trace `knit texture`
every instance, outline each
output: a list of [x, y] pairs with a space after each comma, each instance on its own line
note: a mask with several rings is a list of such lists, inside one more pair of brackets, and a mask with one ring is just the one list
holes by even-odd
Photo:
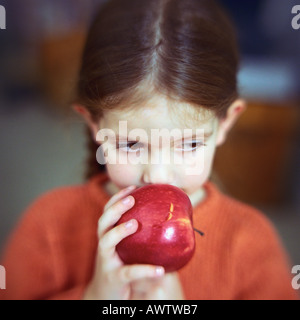
[[[10, 237], [1, 263], [6, 269], [6, 290], [0, 290], [0, 299], [81, 299], [86, 286], [93, 274], [97, 249], [97, 223], [105, 205], [110, 198], [102, 186], [109, 178], [104, 174], [99, 174], [82, 185], [57, 188], [42, 195], [27, 209]], [[194, 227], [204, 232], [204, 236], [196, 233], [196, 251], [191, 261], [178, 272], [187, 299], [298, 299], [297, 293], [291, 286], [291, 270], [287, 256], [273, 227], [263, 214], [251, 207], [222, 194], [213, 183], [205, 183], [206, 199], [194, 209]]]

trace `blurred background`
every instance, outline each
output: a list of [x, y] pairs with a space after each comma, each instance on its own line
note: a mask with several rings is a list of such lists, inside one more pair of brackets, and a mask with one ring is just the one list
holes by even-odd
[[[73, 90], [82, 47], [88, 25], [98, 5], [106, 0], [10, 0], [0, 1], [6, 9], [6, 30], [0, 30], [0, 146], [0, 255], [8, 236], [27, 206], [42, 193], [59, 186], [81, 183], [84, 179], [86, 141], [83, 123], [72, 111], [69, 105]], [[220, 0], [228, 10], [237, 27], [242, 59], [239, 81], [241, 94], [248, 102], [248, 108], [230, 134], [228, 141], [217, 151], [214, 168], [214, 180], [224, 192], [256, 207], [264, 212], [275, 225], [290, 255], [292, 264], [300, 264], [300, 120], [300, 31], [292, 28], [291, 21], [293, 17], [291, 10], [300, 0]]]

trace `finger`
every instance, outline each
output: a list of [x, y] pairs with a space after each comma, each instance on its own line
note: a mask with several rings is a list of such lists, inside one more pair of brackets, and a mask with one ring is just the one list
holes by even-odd
[[145, 293], [144, 299], [147, 300], [168, 300], [165, 288], [162, 287], [158, 285], [154, 286], [149, 291]]
[[103, 236], [99, 241], [99, 252], [102, 258], [107, 259], [112, 258], [115, 253], [115, 248], [118, 243], [131, 234], [132, 234], [137, 231], [138, 226], [138, 222], [134, 219], [132, 219], [115, 227], [103, 235]]
[[150, 291], [151, 291], [158, 286], [162, 278], [163, 277], [147, 277], [149, 278], [145, 278], [133, 281], [131, 284], [131, 287], [132, 289], [135, 293], [144, 294]]
[[178, 275], [178, 273], [174, 272], [172, 273], [168, 273], [162, 278], [161, 279], [160, 283], [158, 283], [151, 288], [148, 292], [146, 296], [147, 301], [148, 300], [163, 300], [167, 299], [174, 300], [180, 300], [184, 299], [184, 293]]
[[160, 266], [148, 265], [125, 265], [120, 268], [117, 275], [122, 283], [126, 284], [147, 278], [151, 278], [156, 279], [162, 277], [164, 274], [164, 268]]
[[133, 197], [132, 196], [128, 196], [123, 199], [115, 203], [103, 213], [98, 222], [98, 235], [99, 239], [110, 229], [116, 224], [123, 214], [131, 208], [133, 207], [135, 201]]
[[115, 203], [125, 196], [132, 192], [136, 187], [135, 185], [132, 185], [126, 188], [121, 190], [111, 197], [109, 201], [108, 201], [104, 207], [104, 211], [105, 211]]

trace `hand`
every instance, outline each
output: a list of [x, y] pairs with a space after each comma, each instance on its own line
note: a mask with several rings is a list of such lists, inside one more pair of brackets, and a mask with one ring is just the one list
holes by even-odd
[[138, 280], [132, 283], [132, 299], [135, 300], [184, 300], [184, 296], [180, 281], [177, 272], [167, 273], [163, 276], [157, 279], [153, 278], [145, 279]]
[[120, 217], [134, 205], [134, 198], [127, 195], [133, 191], [134, 186], [121, 190], [110, 199], [104, 208], [104, 211], [98, 223], [98, 237], [99, 239], [94, 274], [84, 294], [83, 300], [102, 300], [109, 299], [113, 300], [130, 299], [135, 296], [133, 283], [139, 280], [154, 279], [158, 279], [164, 275], [164, 270], [162, 267], [150, 265], [124, 265], [116, 251], [116, 245], [127, 236], [136, 232], [138, 225], [137, 221], [133, 219], [127, 222], [114, 227]]

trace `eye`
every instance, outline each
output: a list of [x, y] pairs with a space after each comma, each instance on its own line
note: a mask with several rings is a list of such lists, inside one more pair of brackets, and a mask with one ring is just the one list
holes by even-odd
[[117, 149], [121, 150], [125, 152], [137, 152], [143, 149], [144, 147], [143, 143], [137, 142], [130, 142], [126, 143], [117, 143]]
[[191, 152], [195, 151], [200, 147], [205, 146], [207, 145], [202, 142], [198, 141], [188, 141], [181, 144], [181, 145], [175, 148], [178, 151]]

